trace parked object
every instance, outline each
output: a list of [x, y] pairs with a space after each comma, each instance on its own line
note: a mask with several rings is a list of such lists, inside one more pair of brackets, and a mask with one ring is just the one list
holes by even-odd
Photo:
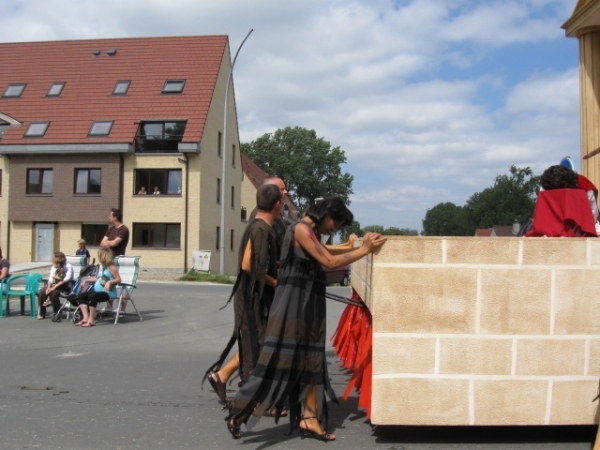
[[347, 265], [342, 267], [334, 269], [328, 269], [323, 266], [325, 270], [326, 274], [326, 283], [327, 285], [331, 284], [338, 283], [343, 286], [348, 286], [350, 279], [350, 267], [351, 266]]

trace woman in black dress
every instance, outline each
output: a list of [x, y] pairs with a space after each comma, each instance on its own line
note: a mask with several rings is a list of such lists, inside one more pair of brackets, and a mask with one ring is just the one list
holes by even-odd
[[320, 241], [320, 235], [332, 233], [339, 228], [351, 224], [354, 217], [340, 198], [330, 198], [312, 206], [301, 221], [288, 228], [284, 240], [274, 301], [271, 307], [263, 346], [257, 363], [250, 378], [241, 388], [232, 400], [230, 414], [226, 419], [229, 432], [237, 439], [241, 436], [240, 427], [242, 423], [247, 423], [251, 416], [259, 418], [267, 411], [276, 410], [276, 420], [288, 404], [292, 429], [300, 428], [301, 434], [325, 441], [334, 440], [335, 436], [323, 430], [320, 424], [326, 417], [326, 405], [325, 392], [332, 401], [337, 401], [328, 378], [325, 354], [326, 322], [325, 273], [322, 266], [333, 269], [349, 264], [367, 255], [384, 243], [385, 239], [377, 233], [366, 233], [361, 247], [328, 250]]

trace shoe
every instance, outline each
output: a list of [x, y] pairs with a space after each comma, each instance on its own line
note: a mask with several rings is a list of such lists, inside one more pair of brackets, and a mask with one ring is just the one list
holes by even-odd
[[37, 316], [37, 320], [41, 320], [45, 319], [45, 316], [43, 316], [39, 314]]
[[222, 382], [217, 372], [211, 372], [208, 377], [209, 384], [210, 384], [214, 391], [222, 402], [227, 403], [228, 401], [226, 394], [226, 384]]
[[302, 423], [303, 421], [307, 428], [300, 428], [299, 426], [301, 438], [303, 439], [306, 437], [314, 438], [315, 439], [326, 442], [333, 441], [337, 438], [335, 436], [325, 431], [320, 434], [317, 433], [308, 429], [308, 424], [306, 421], [309, 419], [317, 419], [317, 417], [308, 417], [300, 419]]
[[241, 431], [240, 427], [235, 425], [235, 423], [233, 419], [227, 421], [227, 428], [230, 433], [234, 439], [240, 439], [241, 435]]
[[[271, 417], [273, 418], [277, 417], [277, 409], [276, 407], [272, 407], [264, 412], [263, 416], [267, 417]], [[279, 415], [279, 417], [287, 417], [288, 413], [286, 409], [282, 409]]]

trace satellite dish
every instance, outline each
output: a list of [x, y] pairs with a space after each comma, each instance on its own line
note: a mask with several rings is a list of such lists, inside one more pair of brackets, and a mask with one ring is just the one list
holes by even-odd
[[575, 167], [570, 157], [568, 156], [567, 156], [560, 161], [559, 165], [565, 167], [569, 168], [571, 170], [576, 172]]

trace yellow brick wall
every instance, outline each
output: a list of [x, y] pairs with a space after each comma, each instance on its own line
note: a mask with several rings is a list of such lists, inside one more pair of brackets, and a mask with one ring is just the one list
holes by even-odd
[[[58, 230], [56, 231], [58, 234], [58, 250], [68, 255], [74, 255], [78, 247], [77, 241], [81, 239], [81, 228], [82, 224], [79, 222], [60, 222], [58, 225]], [[93, 249], [90, 253], [93, 259], [95, 256], [95, 251]]]
[[596, 292], [600, 282], [600, 243], [597, 239], [392, 237], [379, 251], [353, 264], [352, 286], [368, 304], [373, 316], [373, 383], [372, 422], [376, 424], [427, 425], [523, 425], [598, 424], [598, 403], [591, 403], [596, 394], [600, 372], [600, 306]]
[[0, 194], [0, 247], [3, 251], [4, 257], [8, 256], [6, 253], [8, 238], [8, 234], [9, 224], [8, 220], [9, 190], [10, 166], [8, 158], [4, 156], [0, 156], [0, 169], [2, 177], [1, 179]]
[[10, 255], [9, 260], [11, 264], [18, 264], [31, 262], [34, 260], [33, 237], [33, 233], [34, 226], [32, 222], [17, 222], [13, 221], [9, 224], [11, 228], [10, 232], [11, 240]]

